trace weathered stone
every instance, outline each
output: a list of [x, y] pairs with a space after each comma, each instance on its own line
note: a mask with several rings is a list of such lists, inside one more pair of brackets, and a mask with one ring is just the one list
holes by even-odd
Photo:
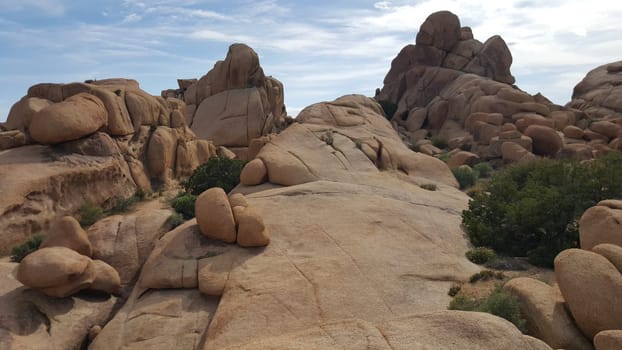
[[51, 223], [45, 239], [41, 244], [40, 248], [51, 247], [66, 247], [86, 256], [91, 257], [92, 253], [92, 249], [91, 244], [86, 233], [82, 228], [77, 220], [71, 216], [59, 217]]
[[267, 168], [261, 159], [256, 158], [251, 161], [245, 165], [240, 175], [240, 183], [244, 185], [249, 186], [258, 185], [266, 181], [268, 176]]
[[202, 234], [210, 238], [224, 241], [228, 243], [234, 243], [236, 240], [236, 233], [234, 220], [232, 210], [227, 195], [222, 188], [210, 188], [197, 197], [195, 208], [195, 214]]
[[603, 201], [596, 206], [589, 208], [582, 216], [579, 222], [579, 230], [580, 244], [582, 249], [590, 250], [595, 246], [602, 243], [608, 243], [622, 246], [622, 208], [617, 205], [618, 201]]

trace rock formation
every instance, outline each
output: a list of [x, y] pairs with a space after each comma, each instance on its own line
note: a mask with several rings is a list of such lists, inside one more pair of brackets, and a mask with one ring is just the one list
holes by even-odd
[[620, 149], [619, 131], [622, 119], [614, 113], [615, 109], [621, 110], [615, 81], [620, 80], [620, 63], [603, 66], [592, 72], [575, 89], [574, 100], [565, 107], [554, 104], [540, 94], [532, 96], [516, 87], [510, 71], [512, 56], [503, 39], [495, 35], [483, 43], [475, 39], [469, 27], [460, 27], [460, 21], [453, 13], [442, 11], [430, 15], [422, 25], [417, 36], [415, 45], [406, 45], [392, 62], [390, 71], [386, 75], [383, 88], [378, 90], [375, 98], [383, 104], [388, 112], [394, 114], [388, 116], [404, 141], [420, 151], [434, 156], [442, 151], [432, 147], [426, 137], [432, 136], [446, 140], [450, 150], [461, 148], [470, 150], [484, 160], [501, 158], [508, 163], [531, 159], [537, 156], [568, 158], [586, 160], [612, 149]]
[[157, 187], [168, 187], [173, 179], [190, 175], [193, 169], [216, 154], [216, 147], [208, 140], [198, 140], [179, 115], [186, 112], [186, 104], [179, 99], [154, 97], [141, 90], [136, 81], [123, 79], [109, 79], [82, 83], [58, 84], [38, 84], [31, 87], [27, 95], [12, 107], [5, 128], [9, 130], [0, 132], [0, 144], [5, 151], [0, 151], [0, 191], [3, 195], [0, 205], [0, 245], [3, 251], [24, 240], [28, 235], [47, 228], [51, 220], [59, 216], [75, 214], [82, 205], [89, 203], [110, 208], [116, 199], [130, 197], [138, 188], [148, 192]]
[[251, 140], [272, 132], [289, 122], [284, 103], [284, 89], [282, 83], [271, 77], [266, 77], [260, 65], [257, 53], [251, 48], [243, 44], [232, 44], [224, 61], [218, 61], [208, 73], [199, 79], [179, 79], [179, 90], [164, 90], [162, 96], [175, 96], [184, 100], [187, 106], [185, 115], [186, 123], [200, 139], [212, 140], [217, 146], [225, 146], [232, 150], [241, 158], [246, 159], [246, 153]]

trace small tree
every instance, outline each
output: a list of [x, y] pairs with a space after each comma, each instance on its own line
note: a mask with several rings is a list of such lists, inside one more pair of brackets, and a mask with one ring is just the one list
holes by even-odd
[[210, 188], [215, 187], [223, 188], [225, 192], [230, 192], [233, 188], [239, 184], [240, 178], [240, 174], [245, 164], [243, 161], [218, 156], [211, 158], [205, 163], [198, 167], [183, 185], [187, 193], [198, 195]]

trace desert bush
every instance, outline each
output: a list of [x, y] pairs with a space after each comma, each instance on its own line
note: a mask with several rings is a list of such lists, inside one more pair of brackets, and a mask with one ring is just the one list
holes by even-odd
[[184, 223], [185, 220], [182, 214], [178, 213], [172, 213], [167, 220], [167, 223], [171, 229], [173, 229]]
[[397, 104], [387, 100], [382, 100], [384, 101], [379, 101], [379, 103], [383, 110], [387, 119], [390, 120], [392, 119], [394, 115], [397, 110]]
[[439, 136], [433, 136], [431, 139], [432, 145], [440, 149], [445, 149], [448, 147], [448, 143], [447, 139]]
[[96, 222], [104, 216], [104, 212], [101, 207], [92, 203], [86, 203], [80, 207], [79, 212], [79, 223], [84, 227], [90, 226]]
[[112, 215], [124, 213], [130, 210], [134, 204], [138, 202], [139, 200], [137, 197], [133, 196], [126, 198], [116, 198], [114, 206], [107, 212]]
[[420, 185], [421, 188], [430, 191], [435, 191], [437, 190], [437, 186], [436, 184], [426, 183], [428, 184], [424, 184]]
[[494, 250], [484, 247], [477, 247], [470, 250], [465, 254], [468, 260], [476, 264], [484, 264], [495, 259], [496, 257]]
[[245, 164], [244, 161], [217, 156], [211, 158], [205, 163], [198, 167], [183, 185], [186, 192], [194, 195], [198, 195], [210, 188], [215, 187], [220, 187], [226, 192], [230, 191], [239, 184], [240, 174]]
[[358, 139], [354, 139], [354, 143], [356, 148], [360, 150], [362, 149], [362, 140]]
[[497, 286], [488, 297], [480, 299], [474, 299], [461, 295], [456, 297], [450, 302], [449, 309], [454, 310], [485, 312], [501, 317], [511, 322], [519, 329], [524, 332], [525, 330], [525, 320], [522, 316], [520, 310], [520, 305], [518, 299], [510, 294], [502, 290], [501, 286]]
[[332, 129], [327, 131], [320, 137], [322, 141], [324, 141], [327, 145], [331, 145], [332, 146], [334, 142], [333, 131]]
[[473, 169], [477, 175], [478, 178], [489, 178], [493, 171], [493, 168], [491, 164], [487, 162], [483, 162], [477, 164], [473, 166]]
[[469, 279], [469, 283], [475, 283], [479, 281], [488, 281], [496, 277], [494, 271], [490, 270], [483, 270], [479, 272], [472, 275]]
[[44, 238], [42, 234], [38, 233], [31, 236], [27, 241], [20, 245], [14, 246], [11, 251], [10, 260], [13, 262], [21, 262], [21, 260], [29, 254], [37, 250], [40, 246]]
[[446, 152], [442, 152], [444, 153], [437, 154], [436, 157], [446, 163], [448, 162], [452, 155]]
[[471, 151], [472, 147], [472, 144], [470, 143], [464, 143], [459, 146], [460, 150], [467, 151], [467, 152]]
[[527, 256], [532, 264], [551, 267], [554, 257], [562, 250], [578, 246], [578, 221], [585, 210], [604, 199], [622, 197], [622, 182], [619, 177], [622, 172], [622, 153], [614, 152], [588, 163], [564, 160], [542, 160], [510, 166], [496, 173], [486, 185], [484, 190], [475, 194], [473, 199], [469, 204], [469, 209], [463, 212], [463, 223], [472, 243], [477, 246], [487, 246], [499, 253], [511, 256]]
[[456, 168], [452, 169], [452, 173], [458, 182], [461, 190], [468, 188], [474, 185], [477, 180], [477, 174], [470, 167], [466, 166], [461, 166]]
[[460, 291], [461, 289], [461, 285], [455, 284], [451, 286], [448, 292], [448, 295], [452, 297], [456, 296]]
[[195, 217], [195, 204], [197, 195], [190, 194], [185, 192], [180, 192], [176, 197], [171, 200], [171, 205], [176, 212], [180, 214], [186, 219], [190, 219]]

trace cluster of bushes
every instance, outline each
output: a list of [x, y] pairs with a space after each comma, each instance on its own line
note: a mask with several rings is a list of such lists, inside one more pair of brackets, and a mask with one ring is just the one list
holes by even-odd
[[511, 322], [522, 331], [525, 332], [525, 320], [522, 316], [520, 310], [520, 305], [517, 298], [502, 290], [501, 286], [497, 286], [489, 296], [479, 299], [471, 298], [461, 295], [456, 296], [450, 303], [449, 308], [451, 310], [473, 311], [489, 313], [503, 318]]
[[489, 248], [485, 247], [477, 247], [470, 250], [465, 254], [468, 260], [476, 264], [484, 264], [496, 259], [496, 255], [495, 251]]
[[482, 178], [487, 178], [491, 176], [493, 172], [493, 167], [489, 164], [491, 163], [483, 162], [477, 164], [473, 166], [473, 168], [466, 166], [462, 166], [452, 169], [452, 173], [458, 182], [461, 190], [466, 189], [475, 185], [478, 180]]
[[148, 197], [150, 194], [141, 189], [137, 189], [133, 196], [126, 198], [116, 198], [112, 207], [106, 211], [100, 206], [92, 203], [85, 203], [79, 210], [79, 222], [84, 227], [90, 226], [105, 216], [119, 214], [129, 211], [135, 203], [142, 201]]
[[540, 160], [532, 162], [512, 165], [496, 173], [484, 186], [483, 190], [475, 193], [468, 210], [463, 212], [463, 224], [474, 246], [484, 246], [492, 248], [499, 253], [511, 256], [527, 256], [533, 265], [551, 267], [556, 255], [562, 250], [578, 246], [578, 221], [585, 210], [602, 200], [610, 198], [622, 198], [622, 153], [614, 152], [601, 158], [588, 162], [582, 162], [563, 160]]
[[233, 188], [239, 184], [240, 175], [245, 163], [244, 161], [217, 156], [210, 159], [196, 169], [186, 182], [183, 183], [184, 191], [179, 193], [171, 202], [171, 206], [186, 219], [190, 219], [195, 216], [194, 207], [197, 196], [206, 190], [213, 187], [220, 187], [226, 192], [230, 192]]

